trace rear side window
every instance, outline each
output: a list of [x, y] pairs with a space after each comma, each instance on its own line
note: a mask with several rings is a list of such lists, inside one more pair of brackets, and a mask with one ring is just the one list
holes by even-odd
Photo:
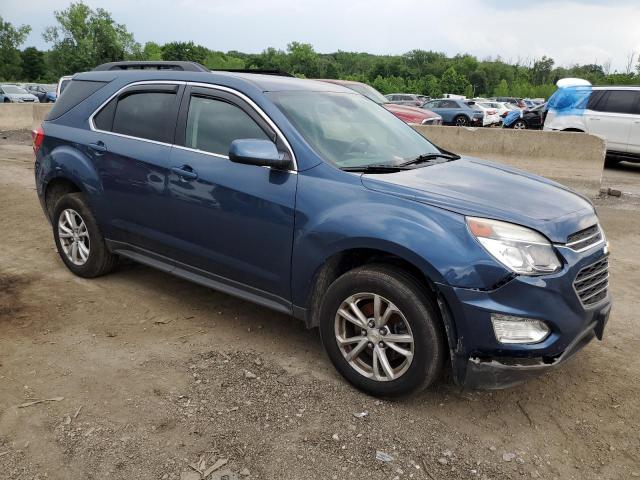
[[185, 145], [187, 147], [221, 155], [228, 155], [230, 145], [233, 140], [240, 139], [263, 139], [272, 140], [252, 118], [239, 107], [225, 101], [206, 97], [192, 96], [190, 101], [187, 119]]
[[639, 93], [631, 90], [610, 90], [607, 94], [603, 96], [599, 102], [595, 106], [594, 110], [606, 112], [628, 114], [633, 112], [634, 105], [637, 102]]
[[139, 138], [147, 139], [172, 144], [175, 125], [175, 118], [176, 94], [167, 92], [141, 92], [139, 93], [132, 93], [124, 97], [119, 98], [116, 105], [113, 120], [112, 132]]
[[56, 101], [53, 107], [47, 116], [47, 120], [53, 120], [63, 115], [104, 86], [108, 82], [79, 80], [71, 80], [64, 91]]

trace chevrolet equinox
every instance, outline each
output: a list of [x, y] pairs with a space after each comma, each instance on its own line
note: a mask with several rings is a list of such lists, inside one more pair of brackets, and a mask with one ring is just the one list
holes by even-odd
[[398, 396], [430, 386], [449, 364], [454, 382], [469, 387], [499, 388], [517, 384], [532, 375], [558, 367], [595, 337], [602, 338], [611, 303], [608, 287], [608, 245], [593, 206], [587, 199], [550, 180], [492, 162], [455, 155], [440, 148], [375, 102], [337, 84], [247, 72], [212, 72], [189, 62], [148, 64], [122, 62], [102, 65], [90, 72], [76, 74], [40, 128], [34, 132], [35, 172], [39, 200], [52, 225], [56, 247], [64, 264], [75, 274], [87, 278], [107, 274], [121, 256], [301, 319], [309, 327], [318, 327], [325, 350], [337, 370], [356, 387], [375, 396]]

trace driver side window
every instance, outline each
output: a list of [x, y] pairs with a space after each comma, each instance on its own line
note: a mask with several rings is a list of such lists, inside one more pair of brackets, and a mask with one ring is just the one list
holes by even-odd
[[223, 100], [200, 96], [191, 96], [186, 124], [185, 146], [187, 147], [220, 155], [227, 156], [231, 142], [237, 139], [259, 139], [272, 140], [252, 118], [239, 107]]

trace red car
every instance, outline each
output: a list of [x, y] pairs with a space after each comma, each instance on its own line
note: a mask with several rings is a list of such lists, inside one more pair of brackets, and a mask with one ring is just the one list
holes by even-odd
[[363, 95], [375, 102], [379, 104], [399, 118], [407, 123], [427, 125], [442, 125], [442, 117], [428, 110], [417, 107], [396, 104], [390, 103], [388, 99], [379, 92], [370, 86], [360, 82], [346, 80], [324, 79], [318, 79], [318, 80], [343, 86]]

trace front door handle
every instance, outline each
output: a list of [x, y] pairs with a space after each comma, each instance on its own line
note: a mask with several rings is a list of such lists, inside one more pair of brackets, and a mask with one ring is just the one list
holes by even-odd
[[198, 178], [197, 173], [188, 165], [179, 166], [173, 167], [172, 166], [171, 171], [180, 177], [187, 180], [194, 180]]
[[106, 152], [107, 152], [107, 148], [103, 141], [99, 141], [95, 143], [91, 143], [87, 146], [97, 154], [102, 154]]

